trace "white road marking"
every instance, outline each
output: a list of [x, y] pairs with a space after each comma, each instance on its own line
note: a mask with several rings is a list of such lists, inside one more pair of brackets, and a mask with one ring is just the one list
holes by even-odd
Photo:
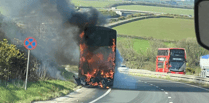
[[174, 102], [170, 102], [168, 103], [172, 103]]
[[111, 89], [112, 88], [108, 89], [108, 91], [104, 94], [96, 99], [88, 103], [93, 103], [99, 100], [104, 97], [109, 93], [110, 93]]
[[156, 78], [154, 78], [158, 80], [171, 82], [176, 83], [182, 84], [194, 87], [199, 88], [204, 90], [209, 91], [209, 89], [208, 89], [201, 87], [193, 85], [180, 82], [174, 81], [164, 80]]
[[170, 98], [172, 97], [167, 97]]
[[165, 94], [168, 94], [166, 91]]

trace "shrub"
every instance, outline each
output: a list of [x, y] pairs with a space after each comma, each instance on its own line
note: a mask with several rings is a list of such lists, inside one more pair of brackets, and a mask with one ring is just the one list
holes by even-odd
[[8, 44], [8, 42], [5, 38], [4, 40], [0, 42], [0, 67], [1, 65], [0, 70], [0, 79], [5, 80], [7, 80], [11, 78], [16, 78], [16, 76], [22, 74], [22, 71], [24, 71], [26, 66], [26, 58], [25, 58], [23, 53], [19, 53], [21, 52], [16, 48], [16, 46], [12, 44]]
[[186, 74], [191, 75], [195, 74], [195, 72], [194, 68], [187, 67], [186, 70]]
[[146, 63], [143, 67], [143, 69], [150, 70], [151, 71], [155, 71], [156, 67], [156, 64], [152, 62], [150, 62]]
[[110, 19], [110, 23], [118, 21], [117, 19]]
[[118, 16], [118, 20], [125, 20], [125, 17], [123, 16], [119, 17]]
[[200, 56], [207, 54], [209, 54], [209, 51], [201, 47], [197, 42], [195, 38], [186, 38], [188, 39], [184, 39], [178, 42], [177, 42], [176, 46], [180, 48], [185, 48], [187, 53], [187, 62], [189, 67], [194, 67], [199, 66], [199, 60]]
[[139, 13], [136, 13], [132, 15], [135, 17], [139, 17], [143, 14]]
[[100, 10], [101, 14], [108, 16], [115, 17], [119, 17], [121, 15], [118, 15], [115, 11], [109, 10], [111, 11], [105, 10], [101, 10], [101, 12]]
[[133, 14], [130, 14], [129, 16], [128, 14], [126, 18], [133, 18]]
[[144, 56], [143, 55], [136, 52], [133, 48], [133, 43], [130, 39], [127, 39], [119, 41], [118, 40], [117, 47], [118, 48], [120, 52], [122, 57], [123, 57], [124, 61], [124, 62], [129, 68], [133, 68], [137, 69], [142, 68], [142, 67], [144, 63], [143, 64], [144, 58]]
[[146, 56], [146, 61], [149, 61], [154, 63], [156, 61], [157, 51], [158, 53], [158, 48], [166, 48], [167, 47], [163, 42], [156, 40], [152, 40], [154, 41], [150, 41], [150, 44], [151, 48], [148, 48]]

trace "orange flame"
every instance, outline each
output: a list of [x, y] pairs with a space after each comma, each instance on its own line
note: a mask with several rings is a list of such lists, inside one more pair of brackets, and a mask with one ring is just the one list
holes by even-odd
[[[103, 88], [103, 86], [101, 82], [97, 83], [92, 83], [90, 79], [93, 77], [95, 77], [99, 71], [101, 72], [101, 76], [104, 77], [110, 77], [112, 80], [113, 78], [115, 62], [115, 47], [116, 47], [115, 43], [115, 39], [113, 39], [113, 44], [114, 45], [107, 47], [112, 49], [107, 58], [107, 60], [103, 59], [106, 58], [102, 53], [100, 53], [94, 54], [86, 49], [89, 47], [85, 44], [84, 39], [84, 31], [79, 35], [81, 39], [80, 42], [80, 65], [79, 69], [81, 74], [86, 76], [86, 81], [89, 85], [96, 86], [101, 86], [99, 87]], [[86, 74], [85, 72], [88, 68], [88, 72]], [[110, 88], [108, 87], [107, 87], [105, 88]]]

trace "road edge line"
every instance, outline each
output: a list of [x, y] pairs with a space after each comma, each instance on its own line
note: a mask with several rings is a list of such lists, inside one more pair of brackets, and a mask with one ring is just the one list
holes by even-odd
[[[209, 92], [209, 89], [203, 87], [190, 84], [176, 81], [172, 80], [171, 81], [162, 79], [154, 78], [150, 78], [152, 79], [156, 79], [166, 81], [177, 83], [187, 85], [193, 87], [194, 87], [205, 90]], [[149, 77], [148, 76], [148, 78], [149, 78]]]
[[92, 101], [88, 103], [93, 103], [99, 100], [104, 97], [111, 92], [111, 88], [109, 89], [108, 90], [108, 91], [101, 96], [96, 99], [92, 100], [94, 101]]

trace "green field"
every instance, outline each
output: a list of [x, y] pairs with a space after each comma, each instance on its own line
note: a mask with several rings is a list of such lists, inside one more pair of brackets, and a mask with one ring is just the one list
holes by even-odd
[[118, 26], [113, 28], [113, 29], [117, 30], [118, 35], [119, 34], [126, 35], [138, 36], [147, 37], [152, 37], [158, 39], [176, 40], [179, 40], [184, 39], [190, 37], [195, 37], [194, 22], [193, 20], [186, 19], [162, 18], [153, 18], [151, 19], [146, 19], [133, 22]]
[[175, 14], [184, 14], [193, 15], [194, 14], [194, 10], [190, 9], [186, 9], [176, 8], [163, 7], [149, 6], [135, 5], [131, 5], [127, 6], [119, 6], [116, 8], [121, 9], [137, 10], [147, 11], [158, 12], [166, 13]]
[[[140, 50], [142, 52], [146, 52], [147, 48], [151, 47], [150, 46], [150, 44], [148, 40], [134, 39], [130, 39], [133, 43], [133, 47], [136, 52], [140, 53]], [[122, 37], [118, 37], [117, 39], [118, 43], [120, 41], [125, 41], [127, 38]]]
[[95, 1], [91, 0], [93, 1], [88, 0], [90, 1], [84, 0], [71, 0], [72, 3], [76, 6], [85, 6], [100, 7], [104, 7], [110, 4], [112, 4], [117, 3], [123, 1], [121, 0], [105, 0], [97, 1], [99, 0]]

